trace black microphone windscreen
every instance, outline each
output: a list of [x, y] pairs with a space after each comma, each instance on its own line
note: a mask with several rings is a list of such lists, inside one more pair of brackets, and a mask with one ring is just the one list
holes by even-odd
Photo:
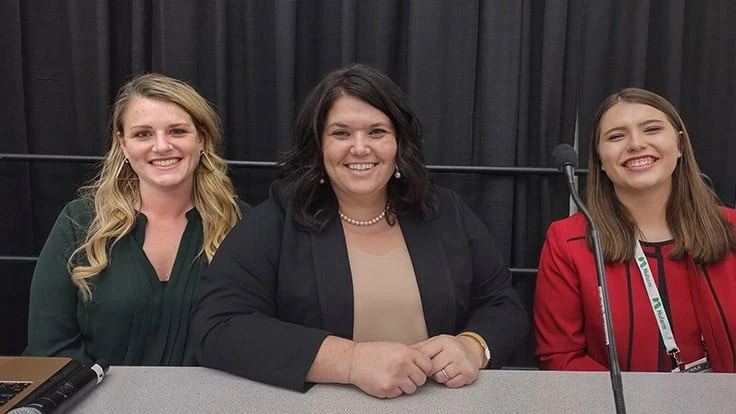
[[573, 147], [568, 144], [560, 144], [555, 147], [552, 154], [555, 165], [558, 170], [563, 170], [564, 166], [569, 165], [574, 168], [578, 168], [578, 157], [577, 153]]

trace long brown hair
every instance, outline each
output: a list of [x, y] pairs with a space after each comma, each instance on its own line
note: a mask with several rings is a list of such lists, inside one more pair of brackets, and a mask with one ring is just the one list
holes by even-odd
[[671, 259], [682, 260], [689, 252], [697, 264], [710, 264], [720, 261], [730, 252], [736, 252], [736, 230], [718, 209], [722, 204], [715, 193], [705, 182], [696, 161], [688, 132], [676, 108], [664, 98], [652, 92], [637, 88], [627, 88], [613, 94], [604, 100], [595, 114], [591, 132], [588, 163], [587, 188], [587, 204], [599, 227], [604, 260], [609, 263], [633, 260], [635, 243], [637, 239], [637, 226], [630, 212], [616, 197], [612, 182], [601, 168], [603, 164], [597, 149], [601, 134], [600, 123], [603, 117], [612, 106], [620, 102], [645, 104], [663, 112], [678, 133], [681, 156], [672, 175], [672, 190], [666, 206], [666, 220], [674, 239], [675, 245], [671, 255]]

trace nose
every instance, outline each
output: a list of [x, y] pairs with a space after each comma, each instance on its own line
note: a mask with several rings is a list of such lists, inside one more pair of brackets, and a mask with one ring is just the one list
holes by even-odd
[[349, 152], [353, 155], [360, 156], [365, 155], [370, 153], [370, 147], [368, 142], [368, 138], [365, 134], [361, 133], [354, 134], [353, 144]]
[[635, 131], [631, 135], [628, 144], [627, 150], [630, 152], [634, 152], [638, 150], [644, 149], [647, 145], [644, 135], [640, 132]]
[[168, 135], [164, 131], [160, 131], [155, 133], [155, 139], [153, 148], [152, 148], [154, 152], [164, 152], [169, 151], [172, 147], [171, 143], [170, 143]]

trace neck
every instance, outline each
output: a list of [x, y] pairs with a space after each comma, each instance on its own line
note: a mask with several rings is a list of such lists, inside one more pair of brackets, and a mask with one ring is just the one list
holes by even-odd
[[152, 216], [174, 218], [182, 216], [193, 207], [192, 192], [191, 188], [166, 192], [148, 189], [142, 186], [140, 187], [141, 199], [140, 212], [144, 214], [150, 218]]
[[362, 220], [372, 219], [378, 215], [386, 208], [387, 198], [387, 194], [383, 194], [380, 196], [372, 197], [368, 199], [357, 199], [352, 197], [338, 196], [338, 208], [343, 214], [353, 219]]
[[638, 228], [638, 238], [645, 241], [656, 242], [673, 239], [667, 220], [666, 210], [670, 192], [668, 188], [667, 191], [653, 191], [645, 193], [635, 193], [617, 192], [617, 197], [622, 204], [628, 209]]

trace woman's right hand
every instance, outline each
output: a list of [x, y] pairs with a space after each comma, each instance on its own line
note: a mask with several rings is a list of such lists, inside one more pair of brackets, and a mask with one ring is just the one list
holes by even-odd
[[356, 386], [368, 394], [380, 398], [394, 398], [404, 394], [412, 394], [425, 383], [432, 368], [432, 362], [430, 358], [419, 351], [403, 344], [391, 342], [357, 342], [352, 350], [347, 382]]

